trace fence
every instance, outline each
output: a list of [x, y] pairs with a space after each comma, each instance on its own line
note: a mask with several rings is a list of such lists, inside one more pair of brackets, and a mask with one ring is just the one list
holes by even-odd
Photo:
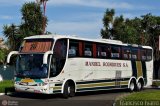
[[0, 65], [0, 80], [12, 80], [14, 77], [14, 73], [15, 67], [13, 66], [7, 66], [5, 69], [3, 65]]

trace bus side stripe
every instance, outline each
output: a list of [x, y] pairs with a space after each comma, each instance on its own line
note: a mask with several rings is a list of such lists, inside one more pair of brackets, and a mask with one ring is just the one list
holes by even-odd
[[109, 82], [107, 83], [97, 83], [89, 84], [85, 84], [77, 85], [77, 88], [82, 88], [91, 87], [104, 86], [115, 86], [115, 82]]
[[61, 90], [60, 90], [53, 91], [54, 94], [59, 93], [61, 93]]
[[120, 81], [125, 81], [131, 79], [129, 78], [124, 78], [120, 79], [116, 79], [104, 80], [99, 80], [89, 81], [77, 82], [75, 83], [78, 84], [83, 84], [94, 83], [98, 83], [107, 82]]
[[[81, 84], [77, 85], [77, 88], [87, 88], [94, 87], [98, 87], [111, 86], [116, 86], [115, 83], [116, 82], [107, 82], [105, 83], [95, 83], [85, 84]], [[128, 85], [128, 81], [120, 81], [120, 85]]]
[[[111, 85], [111, 88], [117, 87], [115, 88], [121, 88], [123, 86], [127, 86], [128, 84], [128, 82], [130, 78], [124, 78], [122, 79], [117, 79], [103, 80], [90, 81], [76, 82], [77, 86], [77, 89], [94, 88], [98, 88], [96, 87], [100, 88], [105, 87], [110, 87]], [[56, 83], [54, 87], [50, 87], [50, 89], [53, 88], [53, 92], [57, 91], [58, 89], [58, 91], [61, 90], [62, 84], [63, 83]], [[119, 81], [120, 82], [120, 86], [116, 86], [116, 81]]]
[[[102, 89], [101, 90], [113, 89], [118, 87], [114, 86], [108, 86], [106, 87], [99, 87], [87, 88], [77, 89], [77, 91], [93, 91], [94, 89], [94, 91]], [[120, 87], [122, 88], [127, 88], [128, 86], [127, 85], [123, 85], [123, 86]]]
[[55, 86], [62, 86], [62, 83], [57, 83], [59, 84], [55, 84]]

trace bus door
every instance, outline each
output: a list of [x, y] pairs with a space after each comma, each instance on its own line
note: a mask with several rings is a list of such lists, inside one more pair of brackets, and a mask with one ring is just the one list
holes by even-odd
[[50, 69], [50, 77], [54, 77], [60, 74], [60, 73], [63, 69], [66, 61], [67, 47], [67, 39], [61, 39], [57, 41], [56, 41], [53, 51], [53, 55], [51, 56]]

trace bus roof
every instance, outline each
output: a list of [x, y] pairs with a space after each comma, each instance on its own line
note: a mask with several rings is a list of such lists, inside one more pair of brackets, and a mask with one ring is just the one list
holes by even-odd
[[[54, 34], [50, 35], [36, 35], [24, 38], [25, 40], [30, 39], [48, 39], [46, 38], [51, 39], [56, 39], [54, 40], [64, 38], [78, 40], [91, 41], [99, 43], [103, 43], [114, 44], [125, 46], [128, 46], [137, 47], [140, 45], [133, 44], [129, 44], [121, 42], [123, 41], [118, 40], [104, 39], [94, 39], [82, 38], [75, 35], [57, 35]], [[148, 46], [141, 46], [139, 47], [145, 48], [152, 49], [152, 47]]]

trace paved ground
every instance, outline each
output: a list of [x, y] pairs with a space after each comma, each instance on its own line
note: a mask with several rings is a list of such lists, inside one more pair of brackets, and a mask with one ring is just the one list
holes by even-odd
[[121, 95], [127, 94], [130, 93], [125, 91], [127, 90], [109, 90], [107, 91], [90, 92], [84, 93], [77, 93], [76, 96], [68, 99], [64, 99], [60, 96], [62, 95], [43, 95], [35, 94], [21, 93], [17, 93], [9, 95], [0, 96], [0, 106], [1, 106], [2, 102], [5, 104], [7, 100], [8, 104], [7, 106], [26, 106], [112, 106], [116, 98]]

